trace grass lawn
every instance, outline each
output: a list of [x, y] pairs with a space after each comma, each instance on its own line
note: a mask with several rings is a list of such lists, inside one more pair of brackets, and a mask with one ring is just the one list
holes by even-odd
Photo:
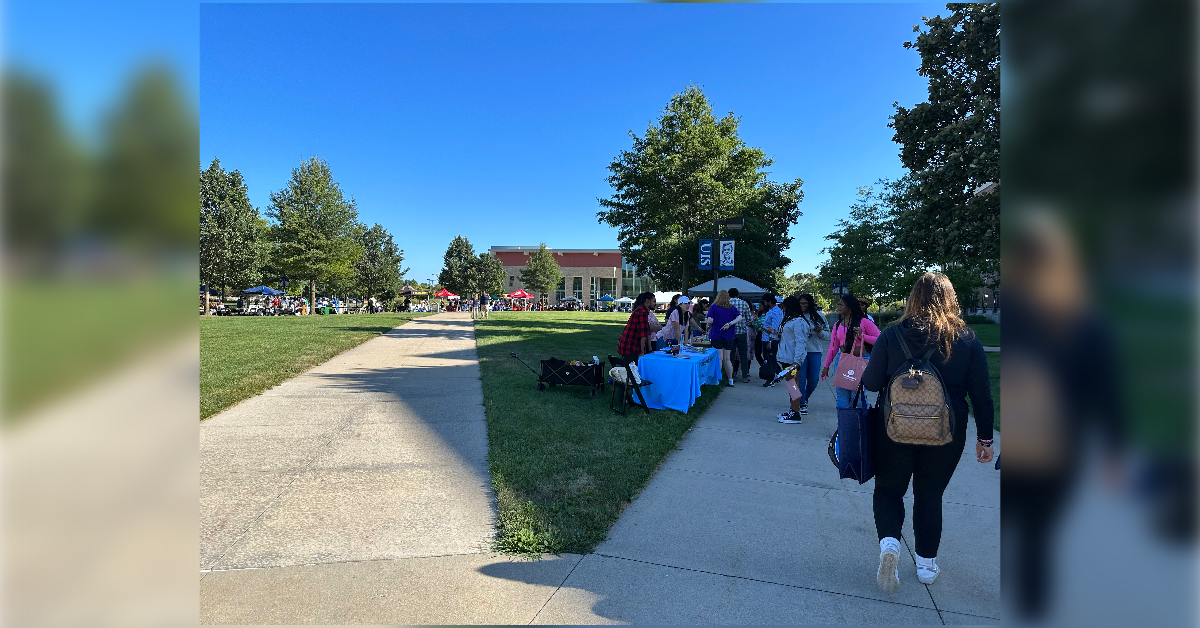
[[969, 324], [968, 327], [974, 331], [984, 346], [1001, 346], [1001, 325], [997, 324]]
[[662, 461], [720, 392], [716, 386], [703, 386], [703, 394], [688, 414], [667, 410], [652, 410], [649, 417], [636, 405], [624, 417], [608, 408], [611, 388], [593, 399], [585, 387], [558, 387], [537, 392], [536, 376], [509, 355], [512, 351], [536, 370], [540, 359], [583, 360], [616, 354], [616, 342], [629, 314], [578, 312], [492, 312], [490, 320], [477, 322], [475, 327], [488, 426], [489, 464], [498, 501], [497, 549], [507, 553], [588, 553], [605, 538], [610, 526]]
[[38, 407], [115, 369], [164, 342], [183, 337], [194, 319], [195, 284], [192, 279], [161, 275], [144, 278], [123, 279], [115, 278], [63, 279], [58, 278], [14, 279], [7, 287], [7, 307], [4, 318], [3, 421], [7, 424], [17, 423]]
[[257, 394], [413, 318], [428, 315], [423, 313], [381, 313], [366, 314], [260, 317], [254, 316], [200, 317], [200, 417], [204, 419], [242, 400]]

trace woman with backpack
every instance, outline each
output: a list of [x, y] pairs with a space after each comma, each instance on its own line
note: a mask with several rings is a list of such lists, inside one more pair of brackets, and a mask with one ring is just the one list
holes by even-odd
[[883, 410], [883, 425], [875, 425], [875, 483], [873, 507], [881, 554], [876, 580], [884, 590], [893, 591], [898, 585], [899, 540], [905, 514], [903, 500], [911, 478], [914, 498], [913, 523], [918, 581], [930, 585], [940, 573], [936, 561], [942, 530], [942, 495], [960, 460], [966, 441], [968, 408], [966, 400], [969, 395], [977, 429], [976, 456], [979, 463], [991, 462], [994, 412], [987, 362], [981, 343], [962, 321], [954, 287], [942, 273], [927, 272], [913, 285], [903, 317], [878, 337], [873, 356], [863, 375], [863, 388], [881, 392], [879, 405]]
[[[849, 293], [842, 297], [838, 304], [837, 309], [840, 317], [831, 334], [831, 340], [821, 373], [822, 381], [828, 376], [831, 364], [835, 373], [842, 354], [849, 354], [859, 348], [862, 359], [869, 360], [872, 347], [881, 333], [875, 324], [866, 318], [856, 297]], [[835, 406], [841, 408], [850, 408], [853, 402], [854, 391], [834, 386]], [[866, 399], [864, 395], [859, 404], [866, 408]]]

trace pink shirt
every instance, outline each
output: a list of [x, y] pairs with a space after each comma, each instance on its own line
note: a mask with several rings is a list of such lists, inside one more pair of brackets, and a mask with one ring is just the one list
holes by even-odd
[[[845, 343], [848, 327], [844, 324], [837, 324], [831, 338], [825, 361], [823, 366], [827, 369], [831, 365], [836, 352], [840, 350]], [[867, 318], [861, 319], [861, 325], [863, 332], [863, 339], [866, 343], [874, 344], [881, 332], [875, 324]], [[860, 344], [856, 339], [855, 346]]]

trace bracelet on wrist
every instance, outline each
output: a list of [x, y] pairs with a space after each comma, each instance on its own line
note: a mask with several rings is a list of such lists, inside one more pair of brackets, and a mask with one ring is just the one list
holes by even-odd
[[986, 447], [990, 447], [994, 443], [993, 439], [977, 439], [978, 443]]

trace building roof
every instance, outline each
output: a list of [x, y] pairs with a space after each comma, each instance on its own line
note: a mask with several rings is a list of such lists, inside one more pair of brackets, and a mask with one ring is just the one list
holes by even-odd
[[[583, 249], [557, 249], [550, 247], [546, 248], [556, 253], [612, 253], [621, 254], [620, 249], [603, 248]], [[531, 252], [539, 250], [540, 246], [493, 246], [489, 248], [492, 253], [499, 252]]]

